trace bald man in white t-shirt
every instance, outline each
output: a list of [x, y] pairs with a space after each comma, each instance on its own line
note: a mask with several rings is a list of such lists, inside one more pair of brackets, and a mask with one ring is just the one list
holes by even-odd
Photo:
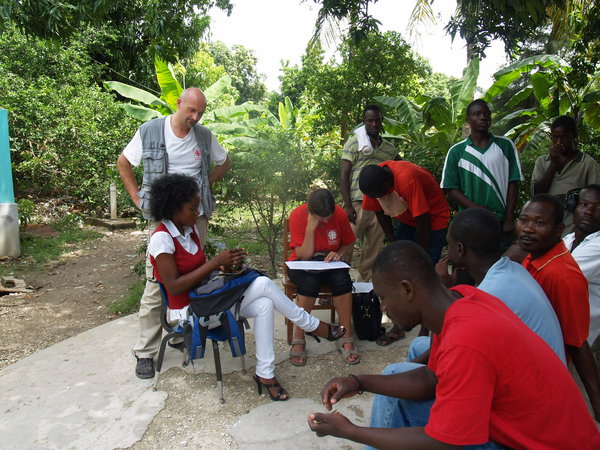
[[[159, 223], [152, 219], [149, 209], [149, 187], [155, 179], [167, 173], [180, 173], [191, 176], [197, 179], [201, 189], [201, 197], [200, 214], [197, 225], [201, 245], [205, 244], [208, 220], [215, 206], [210, 186], [222, 178], [231, 166], [231, 161], [227, 152], [219, 143], [212, 132], [198, 123], [206, 109], [206, 99], [202, 91], [196, 88], [187, 88], [181, 95], [177, 102], [178, 108], [174, 114], [147, 122], [141, 126], [118, 158], [117, 165], [123, 183], [133, 202], [148, 220], [149, 236]], [[133, 350], [137, 359], [136, 374], [139, 378], [151, 378], [155, 375], [153, 360], [158, 351], [162, 333], [160, 318], [162, 300], [159, 287], [155, 280], [152, 267], [147, 256], [146, 263], [146, 286], [140, 302], [140, 334], [139, 339]], [[133, 166], [144, 166], [144, 177], [140, 188], [133, 172]], [[177, 348], [182, 349], [182, 344], [169, 344]]]

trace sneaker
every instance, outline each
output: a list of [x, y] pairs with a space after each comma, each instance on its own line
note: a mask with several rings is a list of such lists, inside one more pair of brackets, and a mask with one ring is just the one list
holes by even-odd
[[155, 377], [155, 371], [152, 358], [138, 358], [135, 371], [137, 377], [141, 379], [146, 379]]

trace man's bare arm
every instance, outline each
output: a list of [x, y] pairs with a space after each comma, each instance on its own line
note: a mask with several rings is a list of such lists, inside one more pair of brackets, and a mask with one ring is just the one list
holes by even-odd
[[140, 208], [141, 199], [138, 197], [139, 187], [137, 181], [133, 172], [133, 168], [131, 164], [127, 158], [121, 153], [117, 161], [117, 167], [124, 186], [130, 197], [133, 202], [137, 208]]
[[483, 207], [475, 203], [470, 200], [465, 196], [463, 192], [458, 189], [444, 189], [447, 195], [448, 199], [464, 208]]
[[416, 224], [416, 233], [417, 239], [419, 244], [424, 250], [429, 251], [431, 246], [431, 236], [432, 232], [431, 225], [431, 218], [429, 214], [425, 213], [415, 218]]
[[[401, 448], [412, 449], [450, 449], [459, 448], [439, 442], [425, 434], [423, 427], [394, 428], [381, 428], [359, 427], [351, 423], [347, 418], [340, 414], [312, 413], [308, 419], [309, 427], [320, 436], [331, 435], [343, 438], [382, 449], [397, 449]], [[426, 400], [434, 397], [437, 380], [434, 374], [426, 367], [420, 367], [410, 371], [389, 375], [359, 375], [358, 378], [364, 390], [370, 392], [397, 398], [404, 398], [412, 400]], [[331, 380], [322, 391], [323, 402], [328, 410], [341, 399], [356, 394], [358, 387], [357, 381], [351, 377], [344, 377]]]
[[224, 177], [226, 173], [230, 170], [231, 166], [231, 160], [228, 154], [224, 163], [220, 165], [215, 166], [209, 174], [209, 184], [212, 185], [217, 182]]
[[350, 180], [352, 169], [352, 164], [349, 160], [341, 159], [341, 191], [344, 204], [344, 209], [350, 222], [355, 223], [356, 218], [356, 214], [353, 207], [350, 195]]
[[518, 196], [519, 190], [519, 181], [512, 181], [508, 183], [507, 196], [507, 200], [504, 213], [504, 220], [502, 226], [504, 232], [509, 232], [515, 229], [514, 222], [514, 212]]
[[389, 242], [394, 242], [395, 239], [392, 222], [391, 218], [380, 211], [376, 211], [376, 216], [381, 227], [385, 235]]

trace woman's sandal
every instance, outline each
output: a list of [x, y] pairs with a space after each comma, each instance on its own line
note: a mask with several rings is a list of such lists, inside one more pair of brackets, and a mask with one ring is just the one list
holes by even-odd
[[[359, 364], [361, 360], [360, 356], [355, 348], [348, 350], [344, 348], [344, 345], [349, 343], [354, 344], [353, 340], [354, 339], [350, 338], [339, 339], [339, 349], [341, 353], [342, 357], [345, 363], [349, 365], [354, 365]], [[352, 355], [357, 355], [357, 358], [354, 360], [347, 359]]]
[[[305, 366], [307, 362], [306, 351], [306, 344], [305, 339], [292, 339], [292, 346], [297, 345], [302, 345], [304, 350], [298, 351], [292, 351], [290, 348], [290, 363], [295, 366]], [[302, 358], [302, 362], [297, 362], [292, 358]]]
[[[341, 338], [345, 335], [346, 331], [345, 327], [341, 325], [337, 326], [329, 324], [325, 324], [328, 326], [328, 335], [324, 339], [331, 341], [335, 341]], [[321, 342], [320, 338], [315, 334], [314, 334], [316, 330], [312, 332], [305, 332], [305, 334], [312, 337], [319, 343]]]
[[[286, 391], [280, 384], [279, 382], [268, 384], [263, 383], [257, 375], [255, 374], [253, 378], [257, 385], [258, 394], [262, 395], [263, 386], [266, 388], [269, 395], [273, 401], [286, 401], [289, 399], [289, 395]], [[276, 395], [272, 395], [274, 394], [269, 390], [273, 388], [278, 388]], [[282, 398], [285, 394], [286, 398]]]

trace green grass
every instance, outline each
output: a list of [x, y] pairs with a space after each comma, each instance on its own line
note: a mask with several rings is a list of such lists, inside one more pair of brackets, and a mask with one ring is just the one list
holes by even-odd
[[24, 269], [33, 270], [40, 269], [49, 263], [60, 260], [61, 256], [72, 248], [78, 248], [75, 244], [96, 239], [103, 235], [93, 230], [76, 228], [61, 228], [58, 236], [52, 237], [38, 237], [30, 235], [24, 235], [21, 239], [21, 256], [16, 260], [11, 260], [0, 265], [0, 275], [5, 275], [17, 272]]
[[113, 301], [109, 307], [109, 313], [121, 316], [122, 315], [127, 315], [135, 312], [139, 310], [140, 300], [145, 287], [145, 278], [143, 277], [138, 279], [134, 285], [128, 289], [126, 293], [120, 298]]

